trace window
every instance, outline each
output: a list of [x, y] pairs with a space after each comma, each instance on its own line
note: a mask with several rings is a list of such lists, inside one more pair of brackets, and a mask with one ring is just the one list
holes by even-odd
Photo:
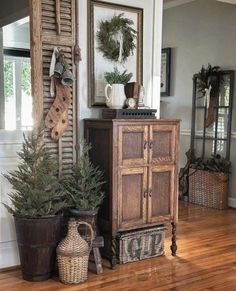
[[0, 104], [0, 128], [7, 130], [31, 130], [33, 125], [32, 110], [31, 81], [30, 43], [29, 22], [29, 17], [27, 17], [0, 28]]
[[4, 85], [5, 107], [5, 130], [29, 130], [33, 127], [32, 110], [31, 83], [31, 75], [30, 58], [23, 56], [25, 51], [15, 50], [3, 50], [7, 53], [4, 52]]

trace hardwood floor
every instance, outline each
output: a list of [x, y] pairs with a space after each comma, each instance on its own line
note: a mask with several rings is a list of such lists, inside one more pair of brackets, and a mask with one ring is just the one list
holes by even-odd
[[20, 270], [9, 271], [0, 273], [0, 290], [11, 291], [41, 291], [64, 290], [74, 291], [81, 290], [105, 290], [109, 291], [128, 290], [132, 291], [145, 290], [225, 290], [236, 290], [236, 210], [231, 209], [224, 211], [203, 208], [192, 204], [189, 205], [181, 203], [179, 212], [180, 220], [178, 226], [178, 257], [172, 257], [169, 249], [170, 245], [170, 230], [168, 230], [166, 242], [166, 253], [164, 256], [133, 263], [118, 266], [116, 270], [112, 270], [108, 268], [104, 268], [104, 275], [97, 275], [90, 272], [88, 281], [82, 284], [71, 286], [62, 284], [56, 279], [52, 279], [45, 282], [37, 283], [27, 282], [21, 279]]

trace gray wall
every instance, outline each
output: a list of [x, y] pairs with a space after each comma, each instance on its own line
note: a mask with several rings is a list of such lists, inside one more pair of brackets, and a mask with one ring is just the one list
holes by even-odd
[[0, 16], [0, 27], [4, 26], [8, 24], [26, 16], [29, 14], [29, 1], [27, 0], [3, 0], [5, 1], [1, 1]]
[[[172, 47], [172, 62], [171, 97], [162, 98], [161, 107], [161, 116], [165, 118], [173, 117], [182, 119], [181, 130], [181, 151], [180, 155], [181, 161], [180, 163], [182, 167], [186, 161], [184, 153], [186, 152], [190, 145], [191, 112], [192, 102], [192, 78], [193, 74], [199, 71], [202, 65], [206, 65], [209, 63], [213, 65], [218, 65], [223, 69], [231, 69], [236, 70], [236, 5], [227, 4], [212, 0], [196, 0], [196, 1], [180, 6], [165, 10], [163, 16], [163, 47]], [[236, 82], [235, 84], [233, 118], [233, 137], [231, 147], [231, 160], [233, 164], [233, 171], [231, 179], [231, 187], [230, 196], [236, 198], [236, 167], [236, 155], [235, 151], [236, 133]], [[236, 200], [230, 198], [230, 203], [233, 204]]]

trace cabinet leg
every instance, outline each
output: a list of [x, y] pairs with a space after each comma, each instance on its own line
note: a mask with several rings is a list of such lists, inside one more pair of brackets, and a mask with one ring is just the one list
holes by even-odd
[[117, 262], [117, 253], [116, 255], [117, 246], [116, 237], [112, 237], [111, 240], [111, 251], [110, 260], [111, 268], [114, 269], [115, 269]]
[[176, 238], [176, 223], [173, 222], [171, 223], [172, 227], [172, 243], [170, 249], [171, 247], [172, 256], [176, 256], [177, 249]]

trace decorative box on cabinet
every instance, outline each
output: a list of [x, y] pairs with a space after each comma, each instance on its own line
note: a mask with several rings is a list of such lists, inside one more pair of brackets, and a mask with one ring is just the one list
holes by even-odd
[[104, 177], [107, 182], [104, 189], [107, 195], [99, 211], [99, 227], [105, 239], [105, 255], [110, 259], [112, 266], [115, 266], [117, 257], [119, 257], [117, 242], [118, 237], [124, 232], [148, 228], [162, 225], [168, 222], [172, 223], [172, 246], [171, 244], [172, 255], [176, 255], [176, 225], [178, 217], [178, 155], [179, 133], [179, 120], [145, 119], [135, 119], [130, 120], [118, 119], [85, 119], [85, 139], [92, 144], [92, 149], [90, 153], [91, 158], [94, 164], [99, 166], [104, 172]]

